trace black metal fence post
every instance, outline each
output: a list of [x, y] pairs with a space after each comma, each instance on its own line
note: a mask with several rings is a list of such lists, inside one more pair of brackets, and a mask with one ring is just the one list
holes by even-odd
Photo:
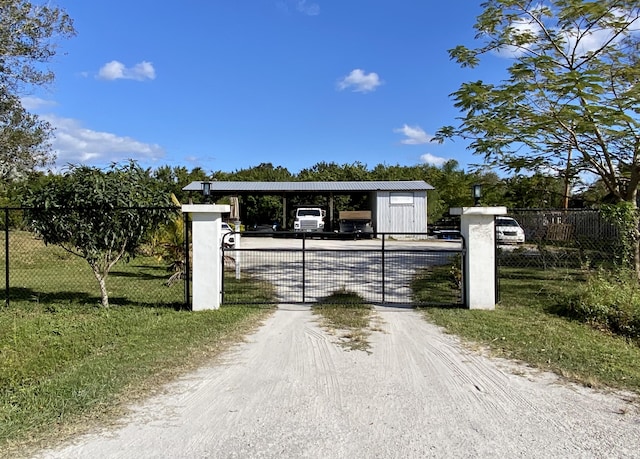
[[4, 207], [4, 211], [5, 219], [4, 217], [5, 231], [5, 306], [8, 307], [10, 302], [9, 289], [10, 276], [9, 269], [9, 209]]
[[463, 235], [461, 235], [462, 249], [462, 261], [461, 259], [462, 267], [461, 284], [462, 300], [462, 304], [464, 308], [469, 308], [468, 297], [467, 283], [466, 281], [467, 265], [469, 262], [467, 255], [467, 247], [466, 240]]
[[[497, 242], [494, 245], [494, 262], [495, 292], [494, 294], [496, 303], [500, 303], [500, 287], [499, 264], [499, 257], [500, 251]], [[495, 224], [495, 216], [494, 218], [494, 226]]]
[[[220, 291], [220, 300], [221, 306], [225, 301], [225, 265], [226, 249], [223, 241], [224, 237], [223, 235], [219, 249], [221, 252], [220, 264], [219, 269], [221, 269], [221, 275], [220, 280], [221, 278]], [[236, 264], [238, 259], [237, 253], [239, 252], [235, 252], [236, 254]]]
[[302, 233], [302, 302], [305, 303], [306, 301], [306, 245], [306, 240], [305, 233]]
[[382, 280], [381, 278], [382, 284], [382, 301], [383, 305], [386, 301], [385, 300], [386, 282], [385, 277], [386, 279], [385, 272], [385, 235], [386, 234], [382, 233], [381, 256], [381, 260], [382, 268], [381, 266]]
[[189, 257], [190, 249], [189, 219], [189, 213], [183, 213], [184, 239], [185, 263], [184, 269], [185, 273], [185, 284], [184, 288], [185, 292], [185, 309], [191, 309], [190, 298], [190, 255]]

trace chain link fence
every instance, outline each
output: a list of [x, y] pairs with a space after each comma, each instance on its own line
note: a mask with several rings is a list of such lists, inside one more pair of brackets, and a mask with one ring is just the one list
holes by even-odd
[[[13, 208], [0, 208], [0, 281], [3, 287], [1, 291], [6, 305], [16, 302], [34, 302], [52, 304], [63, 302], [67, 303], [100, 304], [100, 291], [98, 282], [90, 266], [86, 260], [56, 245], [45, 245], [41, 238], [30, 230], [24, 214], [27, 209]], [[184, 244], [180, 235], [173, 237], [166, 233], [167, 228], [150, 228], [146, 240], [133, 258], [119, 260], [109, 272], [106, 281], [110, 305], [162, 306], [182, 308], [186, 305], [184, 282], [170, 282], [181, 276], [175, 270], [182, 260], [171, 260], [171, 245]], [[153, 208], [167, 212], [167, 220], [183, 218], [174, 208]], [[149, 209], [113, 209], [113, 218], [120, 218], [119, 212], [142, 212]], [[183, 253], [183, 248], [176, 247], [173, 254]]]
[[[507, 288], [510, 282], [500, 282], [506, 279], [533, 277], [561, 281], [584, 278], [585, 274], [598, 269], [626, 266], [624, 243], [617, 228], [606, 220], [596, 210], [540, 210], [516, 209], [509, 212], [524, 230], [527, 239], [523, 245], [497, 245], [498, 273], [500, 292]], [[31, 232], [25, 219], [25, 208], [0, 208], [0, 291], [6, 305], [12, 302], [38, 302], [42, 303], [73, 302], [100, 304], [100, 292], [97, 281], [87, 261], [56, 246], [48, 246], [35, 234]], [[184, 307], [190, 303], [185, 297], [184, 266], [184, 229], [176, 224], [172, 234], [162, 233], [166, 228], [150, 228], [148, 240], [131, 260], [122, 260], [113, 267], [107, 279], [110, 305], [130, 305]], [[376, 273], [379, 263], [368, 258], [372, 254], [353, 252], [347, 257], [342, 253], [336, 253], [339, 262], [328, 265], [324, 262], [314, 274], [317, 279], [307, 279], [320, 285], [333, 284], [338, 285], [354, 283], [370, 297], [375, 291], [366, 287], [366, 282], [347, 275], [339, 269], [340, 263], [367, 266], [361, 272]], [[301, 276], [300, 261], [301, 253], [282, 253], [260, 254], [263, 269], [269, 269], [269, 263], [286, 264], [289, 271], [288, 282]], [[433, 258], [434, 254], [395, 253], [386, 261], [390, 264], [389, 272], [395, 272], [403, 266], [413, 263], [416, 256]], [[443, 302], [457, 302], [460, 295], [456, 288], [452, 289], [447, 284]], [[267, 275], [259, 278], [265, 283], [265, 291], [274, 288], [274, 280]], [[233, 268], [227, 267], [227, 287], [234, 283]], [[165, 209], [177, 223], [183, 217], [174, 209]], [[444, 282], [452, 279], [451, 269], [442, 269]], [[240, 300], [229, 294], [224, 301], [233, 303]], [[243, 254], [246, 259], [259, 256], [257, 252]], [[430, 279], [439, 273], [430, 271], [424, 277]], [[389, 282], [388, 294], [393, 295], [394, 284]], [[314, 254], [308, 261], [312, 267]]]
[[624, 243], [616, 226], [604, 219], [597, 210], [528, 210], [518, 209], [510, 212], [510, 216], [517, 220], [525, 233], [526, 243], [519, 247], [500, 246], [501, 265], [512, 264], [523, 266], [539, 267], [543, 269], [562, 268], [579, 268], [590, 269], [626, 265], [630, 260], [623, 259]]
[[524, 231], [526, 240], [522, 245], [497, 245], [498, 275], [501, 294], [511, 283], [502, 281], [513, 279], [542, 279], [549, 281], [569, 282], [584, 279], [588, 273], [602, 268], [607, 269], [630, 266], [630, 260], [626, 258], [625, 242], [616, 226], [608, 221], [596, 210], [582, 210], [514, 209], [509, 212], [509, 216], [517, 220]]

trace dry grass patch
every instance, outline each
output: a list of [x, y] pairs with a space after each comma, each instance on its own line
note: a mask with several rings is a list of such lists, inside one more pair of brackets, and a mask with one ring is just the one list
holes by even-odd
[[350, 350], [360, 350], [369, 352], [369, 337], [372, 330], [372, 324], [373, 310], [371, 305], [365, 303], [363, 299], [355, 293], [346, 291], [337, 291], [312, 308], [313, 313], [321, 317], [321, 325], [339, 338], [340, 345]]

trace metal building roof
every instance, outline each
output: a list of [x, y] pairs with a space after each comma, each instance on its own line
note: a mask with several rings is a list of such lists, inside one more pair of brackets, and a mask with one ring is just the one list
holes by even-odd
[[[327, 182], [257, 182], [235, 181], [210, 181], [211, 194], [226, 193], [243, 193], [254, 192], [265, 193], [316, 192], [360, 192], [383, 191], [427, 191], [435, 188], [420, 179], [415, 181], [349, 181]], [[182, 191], [202, 191], [202, 181], [195, 181], [184, 187]]]

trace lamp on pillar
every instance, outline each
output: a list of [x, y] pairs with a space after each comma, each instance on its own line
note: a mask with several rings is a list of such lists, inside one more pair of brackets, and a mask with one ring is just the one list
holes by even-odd
[[474, 206], [479, 206], [479, 202], [482, 194], [482, 185], [480, 184], [476, 184], [472, 185], [472, 195], [474, 199]]
[[210, 194], [211, 194], [211, 183], [207, 181], [208, 182], [203, 182], [201, 183], [202, 187], [202, 193], [204, 197], [205, 203], [208, 202]]

